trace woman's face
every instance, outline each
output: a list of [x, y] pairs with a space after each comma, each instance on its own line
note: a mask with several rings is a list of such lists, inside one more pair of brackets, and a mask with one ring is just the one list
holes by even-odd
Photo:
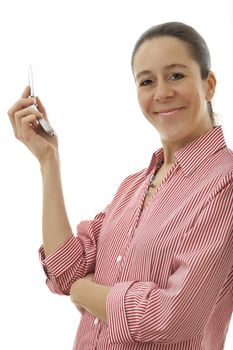
[[170, 37], [158, 37], [144, 42], [139, 48], [135, 55], [133, 69], [136, 82], [139, 103], [143, 113], [150, 123], [158, 130], [162, 141], [177, 142], [184, 140], [192, 139], [208, 131], [213, 127], [208, 113], [207, 102], [213, 98], [216, 81], [212, 71], [206, 81], [202, 80], [199, 65], [191, 58], [187, 48], [186, 43], [176, 38]]

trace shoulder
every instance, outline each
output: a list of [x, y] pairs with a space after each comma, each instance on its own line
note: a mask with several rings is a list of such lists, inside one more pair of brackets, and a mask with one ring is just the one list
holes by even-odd
[[[199, 166], [196, 170], [198, 175], [203, 179], [205, 183], [213, 184], [214, 187], [218, 187], [222, 188], [222, 186], [229, 184], [233, 182], [233, 151], [226, 147], [224, 147], [206, 158]], [[200, 181], [201, 183], [201, 178]]]
[[227, 147], [223, 148], [223, 149], [221, 153], [222, 162], [229, 167], [229, 169], [233, 170], [233, 150], [229, 149], [230, 148]]
[[219, 182], [223, 184], [224, 185], [233, 184], [233, 151], [225, 146], [219, 153], [217, 159], [217, 163], [215, 167], [213, 167], [213, 176], [217, 177], [219, 178]]
[[209, 200], [211, 200], [217, 197], [222, 197], [222, 198], [226, 197], [230, 199], [233, 205], [233, 151], [227, 148], [225, 148], [219, 153], [218, 163], [215, 167], [213, 166], [209, 184], [212, 183], [213, 187], [212, 186], [212, 191], [210, 191], [210, 195]]

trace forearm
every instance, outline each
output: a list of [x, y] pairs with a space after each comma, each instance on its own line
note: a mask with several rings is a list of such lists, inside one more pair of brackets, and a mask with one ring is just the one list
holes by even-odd
[[63, 194], [62, 187], [60, 172], [60, 165], [59, 161], [58, 156], [52, 154], [48, 160], [41, 165], [42, 180], [43, 186], [43, 210], [42, 221], [43, 237], [43, 241], [45, 256], [47, 256], [52, 253], [60, 247], [72, 236], [72, 232], [71, 228], [66, 211]]

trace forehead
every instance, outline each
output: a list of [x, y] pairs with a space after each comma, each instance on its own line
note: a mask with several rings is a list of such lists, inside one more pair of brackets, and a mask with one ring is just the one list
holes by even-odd
[[191, 68], [192, 65], [196, 63], [192, 58], [188, 49], [188, 44], [181, 40], [173, 37], [159, 37], [157, 38], [149, 39], [144, 42], [138, 49], [135, 55], [134, 60], [134, 64], [133, 68], [135, 73], [138, 73], [138, 71], [150, 69], [158, 69], [177, 63], [183, 64], [188, 66]]

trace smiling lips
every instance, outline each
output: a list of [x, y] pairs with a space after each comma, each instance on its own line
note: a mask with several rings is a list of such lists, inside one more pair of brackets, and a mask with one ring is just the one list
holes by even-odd
[[166, 116], [170, 116], [175, 114], [181, 110], [185, 108], [184, 107], [180, 107], [178, 108], [171, 108], [164, 110], [162, 110], [154, 113], [157, 115]]

